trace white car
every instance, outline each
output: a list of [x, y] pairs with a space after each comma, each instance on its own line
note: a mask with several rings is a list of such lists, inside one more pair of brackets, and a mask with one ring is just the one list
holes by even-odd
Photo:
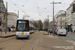
[[61, 28], [57, 30], [57, 35], [65, 35], [66, 37], [67, 33], [66, 29]]

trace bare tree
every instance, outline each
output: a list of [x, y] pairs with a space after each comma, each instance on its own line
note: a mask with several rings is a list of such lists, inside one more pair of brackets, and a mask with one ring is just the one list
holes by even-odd
[[49, 21], [50, 20], [46, 19], [44, 21], [44, 28], [47, 29], [48, 29]]
[[39, 27], [37, 22], [33, 20], [34, 21], [30, 21], [31, 25], [32, 23], [33, 25], [37, 30], [38, 28]]
[[41, 31], [43, 28], [43, 23], [40, 19], [38, 22], [39, 28]]

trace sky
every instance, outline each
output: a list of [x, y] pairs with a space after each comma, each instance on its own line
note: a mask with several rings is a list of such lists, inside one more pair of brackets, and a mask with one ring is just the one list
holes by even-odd
[[20, 19], [24, 18], [22, 17], [27, 15], [30, 17], [25, 17], [26, 19], [33, 20], [40, 20], [45, 21], [43, 20], [48, 19], [47, 15], [48, 17], [49, 15], [49, 21], [52, 21], [53, 19], [53, 7], [51, 3], [54, 1], [55, 2], [60, 2], [63, 4], [55, 4], [54, 7], [54, 14], [56, 14], [59, 10], [63, 10], [66, 11], [66, 10], [73, 1], [74, 0], [3, 0], [6, 7], [6, 2], [8, 2], [8, 12], [13, 12], [17, 14], [18, 14], [18, 10], [19, 12], [19, 19]]

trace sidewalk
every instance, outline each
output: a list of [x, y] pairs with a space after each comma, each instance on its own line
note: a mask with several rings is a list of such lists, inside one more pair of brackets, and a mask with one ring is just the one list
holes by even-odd
[[75, 33], [71, 32], [67, 32], [70, 33], [75, 34]]
[[5, 38], [13, 36], [17, 35], [16, 34], [15, 32], [6, 32], [8, 33], [2, 32], [2, 35], [0, 31], [0, 38]]

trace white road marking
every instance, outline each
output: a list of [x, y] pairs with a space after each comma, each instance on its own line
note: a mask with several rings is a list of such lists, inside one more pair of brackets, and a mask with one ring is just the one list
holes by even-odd
[[75, 45], [75, 42], [73, 41], [65, 40], [68, 42], [73, 43], [71, 44]]

